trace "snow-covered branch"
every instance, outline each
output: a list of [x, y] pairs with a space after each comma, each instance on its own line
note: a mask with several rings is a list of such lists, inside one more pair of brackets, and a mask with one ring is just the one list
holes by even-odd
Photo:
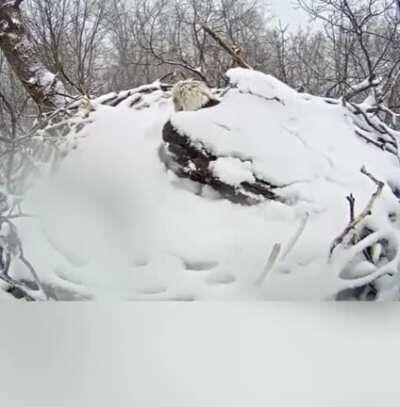
[[[344, 241], [344, 240], [349, 234], [354, 232], [356, 228], [367, 216], [371, 215], [372, 209], [375, 202], [378, 198], [382, 192], [383, 188], [385, 184], [381, 181], [377, 180], [372, 174], [367, 171], [365, 167], [361, 168], [361, 173], [365, 175], [376, 185], [377, 189], [372, 195], [366, 206], [358, 216], [354, 216], [354, 212], [351, 211], [350, 221], [343, 231], [339, 236], [335, 238], [330, 248], [329, 257], [331, 258], [336, 247]], [[351, 200], [352, 204], [355, 202]]]

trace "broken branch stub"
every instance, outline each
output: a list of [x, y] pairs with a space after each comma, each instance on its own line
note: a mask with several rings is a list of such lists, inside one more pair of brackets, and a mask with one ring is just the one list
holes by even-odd
[[[363, 167], [359, 170], [370, 179], [377, 187], [376, 191], [372, 195], [363, 211], [356, 217], [354, 217], [354, 214], [350, 216], [353, 217], [348, 224], [342, 233], [337, 237], [336, 237], [331, 245], [329, 254], [329, 258], [331, 258], [334, 251], [338, 245], [342, 243], [345, 238], [350, 232], [354, 231], [357, 226], [368, 216], [372, 213], [372, 209], [375, 202], [382, 192], [383, 188], [385, 184], [381, 181], [376, 178]], [[347, 199], [354, 204], [351, 199]]]

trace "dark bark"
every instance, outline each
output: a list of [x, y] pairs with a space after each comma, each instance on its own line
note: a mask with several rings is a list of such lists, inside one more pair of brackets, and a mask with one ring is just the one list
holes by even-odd
[[22, 1], [8, 0], [0, 0], [0, 47], [13, 71], [42, 112], [50, 111], [62, 107], [65, 103], [64, 92], [64, 88], [60, 80], [48, 70], [40, 60], [34, 51], [27, 28], [25, 27], [21, 11], [19, 7]]
[[256, 204], [264, 200], [273, 200], [284, 201], [274, 191], [276, 187], [263, 180], [256, 178], [254, 182], [243, 182], [239, 187], [225, 183], [219, 179], [213, 172], [210, 165], [214, 161], [219, 158], [210, 152], [205, 148], [194, 147], [189, 137], [176, 131], [169, 120], [163, 128], [163, 139], [164, 143], [160, 149], [160, 158], [170, 170], [180, 177], [187, 178], [204, 185], [209, 185], [218, 192], [225, 198], [237, 203], [248, 205]]

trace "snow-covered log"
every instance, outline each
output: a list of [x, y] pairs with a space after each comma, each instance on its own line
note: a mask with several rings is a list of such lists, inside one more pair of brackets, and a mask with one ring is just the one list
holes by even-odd
[[[164, 126], [162, 135], [165, 145], [160, 146], [160, 157], [167, 167], [176, 173], [180, 177], [188, 178], [193, 181], [210, 186], [222, 196], [234, 202], [245, 204], [254, 204], [259, 203], [261, 199], [281, 200], [279, 196], [274, 192], [275, 186], [257, 177], [251, 173], [248, 160], [243, 160], [237, 157], [219, 157], [206, 149], [201, 145], [197, 145], [192, 144], [188, 136], [177, 131], [169, 120]], [[228, 177], [224, 178], [222, 174], [226, 173]]]
[[30, 39], [30, 35], [24, 23], [20, 6], [21, 1], [9, 0], [0, 0], [0, 47], [12, 69], [27, 91], [42, 112], [53, 110], [64, 106], [65, 102], [65, 91], [62, 83], [57, 76], [49, 71], [40, 60], [34, 50]]

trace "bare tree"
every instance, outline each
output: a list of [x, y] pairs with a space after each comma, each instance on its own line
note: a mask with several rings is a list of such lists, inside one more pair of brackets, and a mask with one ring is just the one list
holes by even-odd
[[27, 22], [30, 30], [33, 34], [35, 48], [44, 63], [51, 69], [60, 74], [60, 78], [71, 93], [90, 94], [96, 93], [100, 74], [103, 69], [107, 55], [105, 36], [105, 21], [107, 9], [107, 2], [103, 0], [58, 0], [50, 2], [46, 0], [26, 0]]
[[29, 34], [24, 23], [20, 7], [23, 0], [0, 0], [0, 47], [12, 69], [28, 93], [36, 103], [41, 111], [47, 111], [64, 105], [64, 88], [60, 80], [45, 67], [36, 54], [32, 45]]
[[153, 72], [157, 72], [156, 77], [160, 77], [172, 71], [178, 75], [196, 77], [206, 81], [213, 85], [221, 85], [223, 81], [223, 75], [232, 65], [232, 57], [204, 29], [204, 25], [228, 44], [238, 50], [241, 48], [243, 53], [242, 57], [252, 66], [257, 66], [258, 55], [262, 53], [264, 48], [262, 44], [268, 21], [268, 17], [264, 11], [264, 3], [259, 0], [225, 0], [216, 2], [215, 0], [193, 0], [175, 1], [158, 0], [151, 2], [143, 0], [138, 0], [133, 7], [134, 15], [130, 23], [131, 29], [134, 33], [136, 48], [135, 62], [131, 60], [132, 65], [141, 64], [142, 68]]
[[[336, 92], [348, 100], [360, 95], [366, 95], [365, 91], [375, 88], [375, 95], [378, 102], [391, 93], [400, 68], [399, 35], [400, 22], [398, 6], [396, 0], [297, 0], [301, 7], [305, 10], [315, 19], [322, 21], [326, 38], [329, 44], [330, 70], [335, 81], [327, 92], [331, 93], [336, 87]], [[361, 82], [363, 86], [358, 86]]]

